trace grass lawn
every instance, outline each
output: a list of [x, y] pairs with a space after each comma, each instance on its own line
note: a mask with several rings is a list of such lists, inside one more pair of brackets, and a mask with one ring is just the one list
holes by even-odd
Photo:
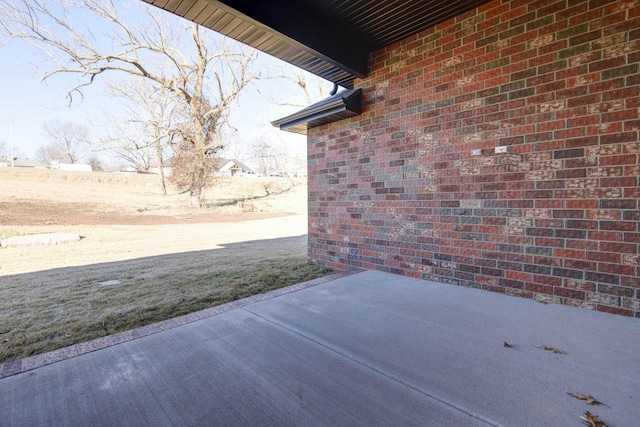
[[105, 277], [98, 266], [84, 268], [80, 278], [73, 268], [50, 270], [46, 280], [34, 281], [37, 275], [27, 273], [3, 278], [0, 293], [1, 308], [0, 317], [0, 363], [7, 362], [157, 322], [238, 299], [327, 275], [333, 271], [307, 263], [303, 239], [291, 239], [286, 250], [255, 255], [251, 249], [242, 257], [235, 253], [229, 256], [214, 256], [207, 251], [158, 257], [157, 264], [172, 264], [179, 268], [145, 279], [153, 264], [148, 261], [137, 265], [128, 261], [126, 274], [120, 284], [102, 286], [98, 280]]

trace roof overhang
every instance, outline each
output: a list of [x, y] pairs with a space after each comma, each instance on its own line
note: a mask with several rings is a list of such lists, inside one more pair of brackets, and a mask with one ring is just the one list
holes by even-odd
[[352, 89], [356, 77], [367, 77], [367, 63], [370, 53], [474, 8], [489, 0], [261, 0], [142, 0], [276, 57], [346, 88]]
[[291, 132], [306, 135], [309, 128], [315, 127], [347, 118], [359, 115], [361, 111], [361, 99], [362, 89], [356, 90], [345, 90], [284, 118], [272, 122], [272, 125], [279, 128]]
[[309, 128], [360, 114], [360, 91], [353, 91], [354, 79], [366, 77], [368, 72], [367, 62], [371, 53], [475, 8], [490, 0], [243, 0], [142, 0], [271, 55], [350, 90], [333, 96], [285, 118], [274, 121], [273, 125], [292, 132], [306, 135]]

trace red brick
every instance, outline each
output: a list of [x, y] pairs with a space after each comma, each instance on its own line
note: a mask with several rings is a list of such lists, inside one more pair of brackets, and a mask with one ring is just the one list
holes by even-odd
[[633, 254], [637, 253], [638, 245], [629, 243], [609, 242], [600, 242], [600, 250], [604, 252], [622, 253]]
[[607, 26], [605, 29], [604, 34], [606, 36], [629, 31], [634, 30], [640, 28], [640, 18], [628, 19], [617, 20], [616, 16], [624, 16], [623, 13], [609, 16], [610, 22], [617, 22], [616, 24]]
[[555, 287], [561, 286], [562, 282], [563, 279], [558, 277], [544, 276], [538, 275], [534, 275], [533, 280], [534, 283], [538, 283], [540, 284], [547, 285]]
[[609, 135], [604, 135], [600, 137], [601, 143], [606, 144], [614, 144], [630, 142], [638, 142], [638, 132], [626, 132], [624, 133], [617, 133]]
[[618, 156], [604, 156], [600, 158], [599, 164], [602, 166], [606, 166], [629, 165], [635, 165], [637, 161], [637, 155], [622, 155]]
[[630, 317], [634, 317], [634, 312], [631, 310], [626, 309], [617, 307], [614, 307], [598, 304], [597, 309], [597, 311], [626, 316]]
[[555, 288], [554, 289], [554, 295], [570, 298], [575, 299], [584, 300], [585, 298], [585, 292], [579, 290], [557, 287]]
[[598, 207], [598, 202], [595, 200], [567, 200], [566, 204], [568, 209], [594, 209]]
[[[575, 27], [581, 24], [584, 24], [590, 21], [592, 21], [603, 16], [603, 11], [599, 8], [594, 8], [591, 10], [584, 11], [584, 9], [590, 7], [585, 4], [584, 8], [576, 9], [585, 13], [576, 13], [568, 16], [569, 22], [570, 27]], [[568, 14], [568, 12], [564, 12], [566, 13], [559, 16], [562, 16]], [[583, 32], [587, 30], [585, 29]]]
[[[602, 101], [609, 101], [619, 99], [625, 99], [633, 97], [639, 95], [640, 90], [636, 85], [635, 87], [631, 87], [612, 91], [608, 92], [602, 94]], [[623, 79], [618, 79], [621, 80]]]
[[527, 283], [525, 286], [525, 290], [531, 291], [533, 292], [546, 294], [553, 295], [553, 293], [554, 287], [549, 285], [532, 283]]
[[601, 262], [598, 265], [598, 271], [604, 273], [619, 275], [625, 275], [630, 276], [635, 275], [636, 267], [627, 265], [611, 264]]
[[625, 63], [625, 59], [622, 57], [611, 58], [602, 60], [594, 63], [589, 64], [589, 72], [601, 71], [614, 68], [623, 66]]
[[600, 252], [586, 252], [586, 259], [592, 261], [604, 262], [620, 264], [621, 260], [621, 255], [618, 253], [607, 253], [598, 251]]
[[563, 249], [557, 248], [559, 249], [554, 249], [554, 255], [564, 259], [570, 258], [571, 259], [584, 259], [585, 257], [585, 251], [583, 250], [567, 249]]

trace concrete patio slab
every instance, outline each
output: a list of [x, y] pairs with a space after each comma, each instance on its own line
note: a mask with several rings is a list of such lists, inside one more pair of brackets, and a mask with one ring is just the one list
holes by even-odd
[[[588, 410], [610, 426], [634, 426], [640, 418], [640, 320], [556, 305], [547, 305], [497, 294], [367, 271], [229, 310], [200, 320], [0, 379], [0, 424], [14, 426], [43, 425], [395, 425], [445, 426], [486, 425], [580, 426], [579, 417]], [[592, 407], [566, 393], [591, 395], [605, 404]], [[558, 354], [545, 350], [544, 346], [566, 352]]]

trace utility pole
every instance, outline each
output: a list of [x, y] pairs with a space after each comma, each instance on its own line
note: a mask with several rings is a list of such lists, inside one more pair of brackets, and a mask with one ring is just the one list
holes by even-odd
[[13, 144], [13, 119], [10, 119], [10, 153], [11, 163], [11, 167], [14, 167], [14, 163]]

